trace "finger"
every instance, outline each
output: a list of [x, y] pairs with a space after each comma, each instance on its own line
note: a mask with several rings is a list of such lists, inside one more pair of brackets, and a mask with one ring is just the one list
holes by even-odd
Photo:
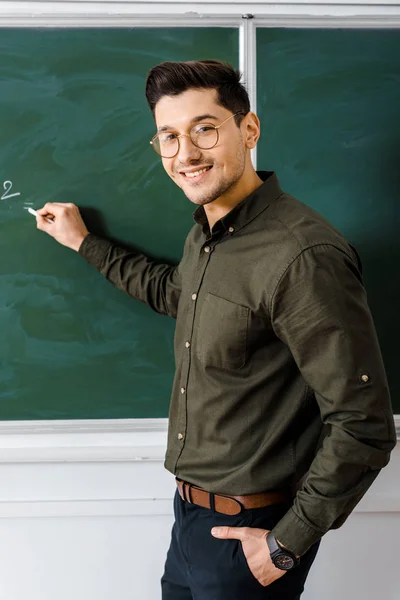
[[75, 205], [68, 203], [46, 203], [43, 207], [37, 210], [37, 213], [40, 215], [52, 214], [53, 215], [61, 215], [62, 213], [66, 212], [67, 208], [71, 208], [75, 206]]
[[43, 224], [43, 220], [47, 222], [49, 224], [53, 224], [56, 218], [54, 214], [49, 213], [45, 211], [41, 215], [37, 210], [36, 212], [36, 218], [38, 227], [40, 226], [39, 225]]
[[37, 209], [38, 214], [39, 213], [42, 213], [46, 211], [49, 212], [53, 210], [56, 206], [59, 203], [54, 203], [48, 202], [41, 208]]
[[233, 539], [242, 540], [245, 538], [246, 534], [248, 528], [242, 527], [235, 527], [223, 526], [221, 527], [213, 527], [211, 531], [212, 535], [219, 538], [224, 539]]
[[48, 203], [43, 207], [41, 208], [36, 211], [38, 216], [44, 216], [50, 214], [54, 215], [56, 211], [55, 205], [54, 204], [52, 205], [49, 203]]
[[51, 229], [53, 222], [49, 218], [45, 216], [37, 215], [36, 219], [37, 223], [37, 228], [40, 230], [47, 232]]

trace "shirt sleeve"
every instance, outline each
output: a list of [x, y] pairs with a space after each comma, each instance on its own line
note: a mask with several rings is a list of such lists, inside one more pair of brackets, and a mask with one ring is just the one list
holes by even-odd
[[276, 288], [271, 305], [272, 322], [276, 334], [289, 348], [306, 382], [313, 390], [320, 410], [321, 418], [327, 432], [295, 497], [293, 505], [272, 531], [279, 542], [297, 555], [301, 555], [330, 529], [339, 528], [373, 482], [382, 467], [387, 464], [391, 449], [396, 445], [396, 436], [388, 386], [376, 332], [368, 306], [359, 266], [349, 247], [348, 253], [332, 245], [325, 244], [306, 249], [287, 267]]
[[167, 315], [176, 318], [181, 289], [181, 280], [179, 266], [173, 266], [166, 264], [159, 264], [142, 253], [120, 247], [108, 240], [90, 233], [84, 239], [79, 249], [79, 254], [85, 258], [87, 262], [99, 270], [109, 281], [132, 297], [145, 303], [158, 313]]

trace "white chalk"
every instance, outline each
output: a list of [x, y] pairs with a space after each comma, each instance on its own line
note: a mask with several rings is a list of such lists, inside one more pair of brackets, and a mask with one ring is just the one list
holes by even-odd
[[[30, 207], [24, 207], [29, 213], [35, 216], [38, 214], [36, 210]], [[53, 220], [47, 217], [44, 217], [46, 221], [52, 224], [53, 222]]]

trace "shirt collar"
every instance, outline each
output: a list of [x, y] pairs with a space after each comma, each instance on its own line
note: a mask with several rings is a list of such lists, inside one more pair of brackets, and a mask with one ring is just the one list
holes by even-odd
[[[257, 171], [258, 176], [262, 179], [264, 183], [240, 202], [227, 214], [223, 218], [216, 222], [213, 228], [213, 233], [221, 227], [226, 230], [233, 226], [236, 232], [255, 218], [264, 210], [268, 207], [269, 204], [283, 193], [275, 173], [271, 171]], [[208, 229], [208, 223], [204, 207], [200, 206], [196, 210], [193, 215], [194, 220], [203, 228], [204, 234]]]

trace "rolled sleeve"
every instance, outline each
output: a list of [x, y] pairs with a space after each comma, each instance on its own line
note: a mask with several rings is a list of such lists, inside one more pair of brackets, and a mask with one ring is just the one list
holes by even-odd
[[112, 242], [106, 239], [90, 233], [83, 239], [78, 251], [81, 256], [90, 264], [99, 270], [101, 269], [108, 252], [112, 246]]
[[387, 381], [375, 328], [368, 305], [360, 271], [349, 247], [348, 252], [329, 244], [322, 244], [303, 250], [288, 267], [278, 283], [271, 305], [272, 322], [276, 334], [289, 348], [307, 384], [313, 389], [326, 430], [326, 434], [295, 498], [293, 506], [274, 529], [274, 533], [282, 544], [299, 555], [329, 530], [342, 524], [376, 477], [380, 469], [387, 464], [391, 450], [397, 442]]

